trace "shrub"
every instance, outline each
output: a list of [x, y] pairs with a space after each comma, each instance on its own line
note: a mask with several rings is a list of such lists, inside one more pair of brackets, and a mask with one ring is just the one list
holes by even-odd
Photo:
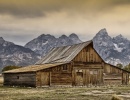
[[3, 68], [2, 71], [2, 72], [14, 69], [21, 68], [20, 66], [7, 66]]
[[128, 71], [130, 71], [130, 64], [126, 66], [123, 68]]

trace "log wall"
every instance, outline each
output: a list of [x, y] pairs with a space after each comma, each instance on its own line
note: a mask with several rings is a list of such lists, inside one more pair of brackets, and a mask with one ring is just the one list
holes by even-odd
[[[52, 70], [51, 75], [51, 85], [72, 85], [72, 68], [71, 64], [66, 64], [64, 65], [60, 65], [62, 66], [55, 67], [50, 70]], [[63, 70], [65, 69], [62, 67], [66, 66], [67, 68], [67, 70]]]
[[[72, 69], [71, 64], [64, 64], [66, 65], [62, 65], [47, 69], [43, 70], [37, 72], [36, 82], [37, 86], [44, 86], [49, 85], [47, 86], [52, 85], [72, 85]], [[63, 68], [64, 66], [68, 68], [66, 70]]]
[[36, 74], [34, 73], [15, 73], [11, 74], [7, 73], [9, 74], [4, 74], [4, 85], [15, 86], [31, 86], [35, 87], [36, 85]]

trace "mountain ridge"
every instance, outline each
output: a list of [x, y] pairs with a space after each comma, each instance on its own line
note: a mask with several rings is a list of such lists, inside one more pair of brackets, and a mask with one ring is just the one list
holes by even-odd
[[43, 34], [32, 40], [26, 44], [25, 45], [24, 47], [28, 48], [37, 53], [43, 55], [41, 56], [45, 56], [46, 52], [47, 54], [49, 50], [55, 47], [70, 45], [80, 43], [82, 42], [79, 38], [75, 33], [73, 33], [68, 36], [64, 35], [64, 34], [57, 38], [54, 36], [46, 34], [47, 35]]
[[[0, 67], [3, 67], [9, 65], [14, 65], [25, 66], [35, 64], [41, 57], [46, 56], [44, 55], [50, 51], [48, 50], [50, 50], [55, 47], [71, 45], [80, 43], [82, 42], [79, 38], [75, 33], [73, 33], [68, 36], [64, 35], [62, 35], [57, 38], [55, 36], [48, 34], [42, 34], [39, 36], [28, 42], [25, 46], [21, 46], [17, 45], [12, 42], [7, 41], [2, 38], [4, 37], [0, 37]], [[101, 57], [108, 63], [115, 65], [119, 63], [126, 65], [130, 63], [130, 40], [129, 40], [120, 34], [120, 35], [113, 37], [109, 36], [109, 35], [106, 29], [104, 29], [106, 28], [102, 29], [95, 35], [93, 39], [94, 47]]]
[[130, 62], [130, 40], [129, 40], [123, 36], [121, 34], [115, 37], [110, 37], [107, 32], [106, 29], [103, 29], [99, 31], [93, 39], [94, 43], [94, 47], [96, 50], [106, 62], [111, 64], [113, 65], [117, 65], [119, 63], [123, 64], [124, 66], [129, 64]]
[[37, 54], [31, 50], [27, 48], [22, 47], [24, 46], [17, 45], [11, 42], [6, 41], [2, 38], [0, 38], [0, 49], [1, 47], [0, 52], [0, 67], [2, 67], [10, 65], [26, 66], [29, 65], [36, 63], [34, 62], [40, 59], [40, 55], [38, 54]]

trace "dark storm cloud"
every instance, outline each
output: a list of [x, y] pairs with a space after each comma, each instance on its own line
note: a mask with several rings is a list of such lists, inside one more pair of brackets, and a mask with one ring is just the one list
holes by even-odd
[[0, 0], [0, 13], [3, 14], [9, 14], [20, 17], [36, 17], [45, 16], [45, 13], [51, 12], [55, 12], [65, 10], [65, 11], [68, 10], [71, 12], [75, 12], [77, 13], [82, 12], [82, 11], [87, 13], [93, 11], [97, 12], [98, 11], [102, 11], [107, 9], [111, 9], [113, 7], [117, 5], [130, 4], [130, 0]]
[[115, 36], [119, 34], [126, 36], [130, 39], [130, 32], [129, 28], [130, 24], [130, 0], [0, 0], [0, 36], [4, 37], [5, 39], [9, 41], [13, 41], [14, 43], [23, 45], [29, 41], [30, 40], [38, 36], [43, 33], [47, 34], [51, 34], [57, 36], [61, 36], [59, 35], [64, 34], [68, 35], [74, 32], [74, 33], [78, 34], [81, 39], [85, 40], [92, 39], [99, 30], [103, 28], [106, 28], [111, 36]]

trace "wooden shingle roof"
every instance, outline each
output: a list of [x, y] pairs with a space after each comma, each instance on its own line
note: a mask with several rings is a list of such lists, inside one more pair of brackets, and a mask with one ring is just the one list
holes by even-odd
[[7, 71], [3, 72], [4, 73], [17, 73], [30, 72], [34, 72], [48, 68], [54, 67], [60, 65], [67, 64], [65, 63], [53, 63], [55, 64], [50, 64], [36, 65], [32, 65], [25, 67], [20, 68]]
[[54, 63], [60, 62], [61, 63], [66, 62], [70, 62], [83, 48], [87, 46], [91, 43], [93, 42], [91, 41], [86, 41], [88, 42], [84, 42], [82, 43], [69, 46], [66, 46], [54, 48], [44, 57], [42, 57], [44, 58], [40, 60], [35, 64], [38, 65], [36, 64], [40, 65], [38, 64]]

